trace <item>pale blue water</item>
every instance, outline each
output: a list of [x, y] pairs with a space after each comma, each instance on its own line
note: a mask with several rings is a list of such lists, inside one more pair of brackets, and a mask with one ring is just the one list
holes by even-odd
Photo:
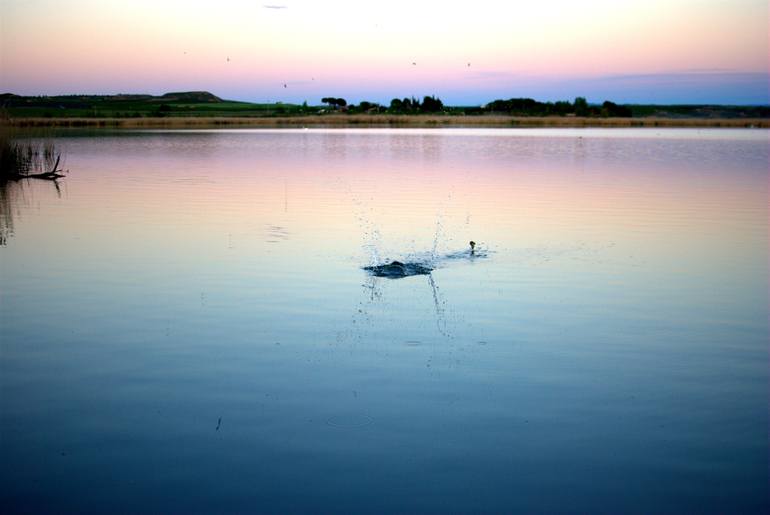
[[[213, 131], [69, 134], [56, 138], [70, 172], [58, 191], [48, 182], [5, 185], [0, 192], [0, 509], [4, 513], [246, 513], [499, 513], [503, 512], [658, 513], [766, 513], [768, 509], [768, 131], [744, 130], [362, 130]], [[373, 277], [363, 267], [395, 261], [429, 265], [431, 273], [401, 278]], [[479, 254], [469, 257], [469, 240], [477, 241]]]

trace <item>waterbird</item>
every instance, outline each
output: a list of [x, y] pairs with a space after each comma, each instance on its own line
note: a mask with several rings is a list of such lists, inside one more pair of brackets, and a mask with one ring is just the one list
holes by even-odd
[[470, 241], [469, 244], [471, 248], [470, 254], [473, 255], [475, 255], [475, 248], [476, 244], [474, 241]]
[[399, 261], [393, 261], [388, 264], [376, 265], [364, 267], [364, 269], [368, 271], [373, 275], [378, 277], [397, 278], [407, 277], [417, 275], [428, 275], [433, 269], [426, 265], [419, 263], [403, 263]]
[[405, 276], [407, 272], [406, 267], [402, 262], [397, 261], [393, 260], [390, 264], [382, 265], [376, 270], [384, 275]]

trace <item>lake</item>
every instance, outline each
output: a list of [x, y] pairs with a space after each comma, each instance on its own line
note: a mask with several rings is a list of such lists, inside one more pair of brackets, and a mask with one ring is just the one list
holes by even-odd
[[[766, 513], [770, 508], [768, 461], [768, 195], [770, 131], [746, 129], [284, 129], [63, 133], [54, 140], [70, 173], [58, 186], [45, 181], [6, 184], [0, 191], [0, 505], [5, 513], [75, 512], [240, 513], [500, 513], [504, 512], [649, 513]], [[379, 277], [364, 268], [396, 261], [429, 269], [408, 277]]]

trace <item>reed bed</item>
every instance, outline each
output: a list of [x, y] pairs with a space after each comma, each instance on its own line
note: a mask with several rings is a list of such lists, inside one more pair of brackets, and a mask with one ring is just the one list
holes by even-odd
[[28, 138], [19, 138], [15, 127], [0, 126], [0, 182], [28, 178], [35, 178], [53, 180], [63, 177], [59, 166], [61, 158], [61, 154], [56, 148], [52, 140], [47, 138], [32, 139]]

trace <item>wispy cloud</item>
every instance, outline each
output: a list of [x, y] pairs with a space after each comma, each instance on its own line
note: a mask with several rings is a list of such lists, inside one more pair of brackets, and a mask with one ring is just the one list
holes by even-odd
[[764, 72], [746, 72], [727, 69], [713, 68], [715, 69], [696, 69], [649, 73], [614, 74], [596, 77], [596, 80], [607, 81], [663, 81], [714, 80], [758, 80], [767, 79], [768, 74]]
[[263, 8], [270, 9], [275, 9], [277, 10], [282, 9], [286, 9], [289, 7], [285, 5], [279, 5], [271, 4], [269, 5], [263, 5]]

